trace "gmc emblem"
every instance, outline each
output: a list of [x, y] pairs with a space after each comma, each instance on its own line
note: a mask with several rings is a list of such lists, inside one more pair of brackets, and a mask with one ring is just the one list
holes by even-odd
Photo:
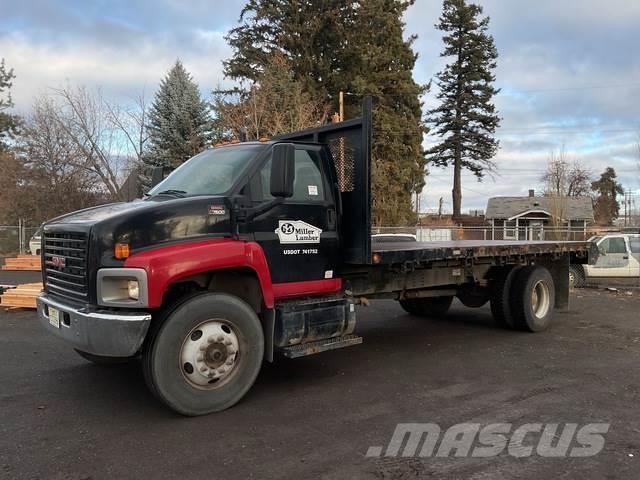
[[60, 268], [64, 268], [66, 265], [66, 261], [65, 257], [59, 256], [52, 256], [51, 258], [51, 262], [53, 266]]

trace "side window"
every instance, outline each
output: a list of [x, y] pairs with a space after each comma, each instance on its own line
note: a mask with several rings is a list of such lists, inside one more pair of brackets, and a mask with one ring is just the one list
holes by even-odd
[[312, 201], [325, 201], [325, 196], [323, 179], [320, 167], [320, 160], [319, 155], [315, 152], [304, 150], [296, 150], [295, 155], [295, 166], [294, 193], [290, 200], [307, 202]]
[[630, 247], [631, 252], [635, 254], [636, 254], [640, 253], [640, 237], [629, 237]]
[[622, 254], [627, 253], [626, 245], [623, 237], [611, 237], [603, 240], [600, 244], [600, 248], [607, 254]]
[[[294, 195], [288, 200], [295, 202], [303, 202], [324, 201], [325, 197], [324, 184], [320, 166], [320, 157], [317, 152], [305, 150], [296, 150], [295, 155]], [[269, 159], [254, 178], [251, 183], [253, 201], [266, 201], [274, 199], [270, 193], [271, 159]]]

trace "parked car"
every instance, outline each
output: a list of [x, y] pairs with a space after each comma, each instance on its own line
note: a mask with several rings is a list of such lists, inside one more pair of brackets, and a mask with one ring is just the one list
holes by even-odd
[[570, 284], [574, 287], [580, 287], [588, 283], [613, 279], [627, 281], [640, 281], [640, 234], [618, 233], [614, 233], [605, 235], [592, 237], [588, 240], [597, 244], [598, 256], [594, 264], [582, 265], [571, 265], [569, 274]]
[[36, 231], [31, 238], [29, 242], [29, 250], [32, 255], [40, 255], [41, 251], [41, 242], [42, 226]]

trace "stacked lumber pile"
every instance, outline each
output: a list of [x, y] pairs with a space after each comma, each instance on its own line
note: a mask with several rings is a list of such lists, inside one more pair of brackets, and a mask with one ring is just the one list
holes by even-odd
[[3, 289], [3, 292], [0, 296], [0, 307], [7, 308], [36, 308], [36, 298], [41, 291], [43, 287], [42, 283], [29, 283]]
[[25, 254], [21, 254], [16, 257], [12, 258], [5, 258], [3, 267], [2, 265], [2, 270], [11, 270], [34, 271], [41, 271], [41, 263], [40, 256], [31, 255]]

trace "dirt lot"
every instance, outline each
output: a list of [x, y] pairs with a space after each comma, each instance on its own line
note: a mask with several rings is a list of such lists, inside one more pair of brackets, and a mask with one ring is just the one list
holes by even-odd
[[[468, 310], [456, 305], [447, 320], [420, 319], [406, 314], [393, 302], [379, 302], [360, 312], [359, 333], [365, 337], [364, 345], [264, 367], [255, 387], [239, 405], [225, 412], [200, 418], [182, 418], [161, 407], [145, 389], [138, 365], [103, 368], [90, 365], [43, 330], [31, 312], [0, 312], [0, 478], [85, 479], [120, 478], [370, 478], [374, 479], [439, 477], [444, 478], [637, 478], [640, 467], [640, 423], [637, 416], [640, 391], [640, 297], [585, 289], [572, 296], [572, 312], [558, 315], [552, 329], [542, 334], [526, 334], [492, 328], [488, 309]], [[515, 458], [505, 453], [493, 458], [365, 458], [368, 446], [387, 445], [397, 423], [434, 422], [445, 428], [458, 423], [611, 422], [603, 452], [591, 458]]]

